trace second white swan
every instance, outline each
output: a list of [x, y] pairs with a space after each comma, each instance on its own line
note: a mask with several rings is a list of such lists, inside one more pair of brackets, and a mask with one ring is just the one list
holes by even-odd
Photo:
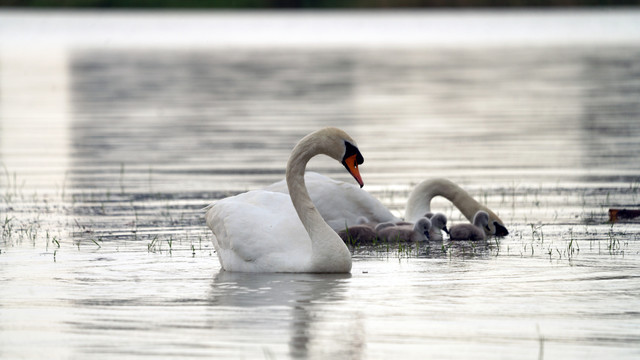
[[[305, 175], [305, 180], [312, 200], [325, 220], [336, 232], [359, 225], [358, 219], [365, 217], [372, 223], [397, 222], [402, 220], [393, 215], [381, 202], [368, 192], [354, 185], [332, 179], [323, 175], [309, 171]], [[441, 196], [449, 200], [471, 221], [478, 210], [486, 211], [490, 217], [489, 229], [485, 229], [488, 235], [504, 236], [508, 235], [508, 231], [503, 222], [497, 215], [488, 208], [478, 202], [462, 188], [449, 180], [442, 178], [436, 178], [422, 181], [409, 195], [405, 212], [405, 220], [414, 223], [426, 213], [431, 212], [431, 202], [434, 197]], [[277, 192], [288, 193], [286, 184], [284, 180], [268, 186], [265, 190]]]

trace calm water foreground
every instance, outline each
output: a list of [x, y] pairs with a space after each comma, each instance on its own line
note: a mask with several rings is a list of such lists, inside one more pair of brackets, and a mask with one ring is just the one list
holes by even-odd
[[[290, 14], [109, 13], [3, 13], [0, 17], [0, 162], [3, 166], [0, 178], [0, 358], [168, 358], [213, 357], [242, 358], [600, 358], [637, 359], [640, 352], [640, 223], [608, 223], [608, 208], [638, 208], [640, 194], [640, 46], [640, 11], [505, 13], [500, 12], [360, 14], [352, 18], [343, 13], [305, 14], [309, 27]], [[400, 216], [409, 191], [422, 179], [438, 176], [455, 180], [499, 214], [511, 232], [509, 236], [479, 244], [451, 243], [354, 249], [354, 265], [351, 275], [232, 274], [221, 271], [201, 209], [214, 200], [281, 180], [290, 148], [304, 134], [328, 125], [343, 127], [357, 140], [366, 160], [361, 169], [366, 188]], [[317, 158], [309, 168], [351, 182], [339, 163]], [[437, 200], [434, 207], [456, 223], [464, 220], [446, 201]], [[213, 31], [234, 26], [232, 40]], [[376, 27], [390, 29], [375, 39]]]

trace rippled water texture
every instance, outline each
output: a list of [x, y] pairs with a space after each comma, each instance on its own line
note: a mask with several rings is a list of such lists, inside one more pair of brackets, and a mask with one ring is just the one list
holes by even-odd
[[[599, 13], [509, 13], [359, 14], [351, 24], [343, 13], [305, 14], [318, 31], [337, 23], [330, 33], [309, 31], [287, 36], [287, 28], [309, 30], [290, 14], [203, 15], [199, 14], [68, 14], [6, 13], [0, 16], [4, 44], [0, 49], [0, 226], [0, 358], [174, 358], [207, 357], [250, 358], [598, 358], [637, 359], [640, 355], [640, 224], [636, 221], [609, 224], [608, 208], [638, 209], [640, 194], [640, 41], [637, 10]], [[510, 230], [509, 236], [484, 243], [433, 244], [416, 247], [396, 245], [355, 249], [351, 275], [232, 274], [221, 271], [201, 209], [214, 200], [281, 180], [287, 157], [295, 142], [310, 131], [329, 125], [342, 127], [356, 139], [366, 160], [361, 169], [366, 188], [399, 216], [412, 186], [429, 177], [448, 177], [499, 214]], [[314, 158], [309, 168], [348, 182], [352, 180], [338, 163]], [[438, 198], [433, 205], [454, 223], [466, 221], [448, 202]], [[236, 24], [229, 42], [213, 30]], [[255, 41], [260, 31], [244, 26], [264, 24], [264, 42]], [[369, 32], [386, 26], [389, 30], [375, 42]], [[304, 36], [316, 36], [323, 41], [304, 44]]]

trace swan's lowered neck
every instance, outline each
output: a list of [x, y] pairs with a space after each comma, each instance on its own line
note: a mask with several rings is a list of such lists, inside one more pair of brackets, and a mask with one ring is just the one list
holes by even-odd
[[478, 202], [463, 189], [454, 183], [446, 179], [439, 178], [422, 181], [412, 192], [409, 197], [405, 214], [405, 220], [414, 222], [426, 213], [431, 211], [430, 206], [431, 200], [437, 196], [442, 196], [452, 202], [469, 221], [473, 221], [474, 216], [476, 212], [481, 210], [487, 212], [490, 218], [488, 235], [506, 236], [509, 233], [498, 216], [485, 206]]
[[[454, 190], [457, 186], [448, 180], [444, 179], [433, 179], [429, 180], [425, 180], [416, 186], [409, 196], [405, 213], [405, 221], [415, 222], [429, 212], [431, 212], [430, 204], [433, 198], [437, 196], [442, 196], [453, 202], [455, 197], [457, 199], [459, 198]], [[458, 204], [454, 204], [459, 208]], [[471, 216], [476, 213], [474, 211]]]

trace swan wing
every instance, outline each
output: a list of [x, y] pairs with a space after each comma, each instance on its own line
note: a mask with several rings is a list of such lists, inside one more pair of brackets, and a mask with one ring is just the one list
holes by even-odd
[[234, 271], [259, 271], [263, 272], [276, 271], [296, 271], [306, 261], [311, 250], [311, 243], [308, 235], [299, 219], [291, 202], [290, 197], [286, 194], [261, 190], [256, 190], [223, 199], [213, 204], [206, 213], [207, 224], [214, 233], [213, 243], [222, 266], [225, 270]]
[[[345, 225], [351, 227], [358, 224], [358, 219], [365, 216], [368, 221], [376, 223], [399, 220], [377, 199], [369, 193], [356, 185], [336, 180], [314, 172], [305, 172], [305, 183], [311, 199], [325, 221], [336, 231], [345, 229]], [[268, 186], [265, 190], [284, 193], [288, 193], [286, 182], [283, 180]]]

